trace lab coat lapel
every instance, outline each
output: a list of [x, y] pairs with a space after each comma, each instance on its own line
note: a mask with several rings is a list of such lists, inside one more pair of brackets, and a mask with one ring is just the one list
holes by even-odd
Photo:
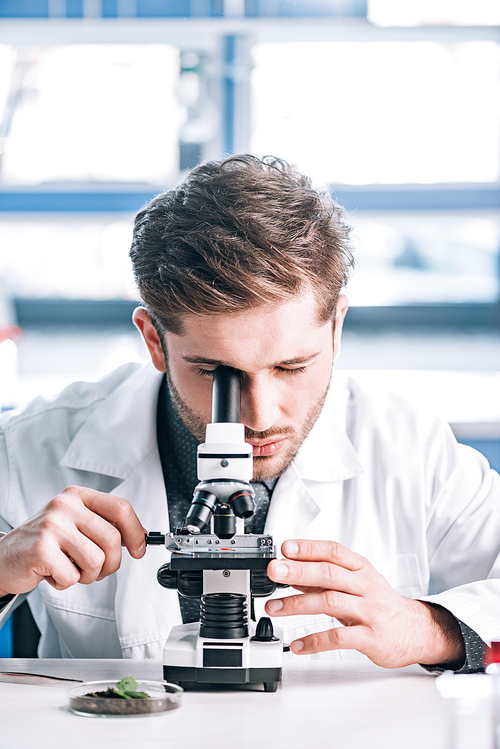
[[316, 530], [322, 526], [322, 513], [331, 533], [331, 518], [341, 510], [340, 503], [344, 481], [363, 473], [363, 468], [347, 435], [345, 427], [348, 402], [348, 390], [342, 382], [334, 380], [320, 416], [289, 468], [279, 480], [274, 491], [267, 518], [266, 532], [272, 533], [278, 552], [283, 541], [290, 538], [309, 537], [308, 528], [314, 523], [313, 537], [317, 537]]
[[125, 365], [116, 371], [117, 383], [110, 393], [105, 393], [102, 401], [74, 437], [61, 461], [61, 465], [87, 472], [111, 476], [124, 480], [131, 476], [156, 446], [156, 411], [162, 374], [149, 363], [141, 366], [135, 364]]
[[312, 495], [306, 488], [300, 478], [296, 473], [294, 467], [292, 465], [279, 480], [273, 493], [272, 500], [270, 504], [265, 529], [266, 533], [273, 535], [274, 543], [279, 556], [282, 542], [291, 538], [299, 538], [307, 527], [320, 512], [320, 508]]

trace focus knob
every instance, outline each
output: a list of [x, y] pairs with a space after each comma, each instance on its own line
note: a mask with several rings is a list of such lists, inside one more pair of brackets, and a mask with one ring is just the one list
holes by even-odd
[[278, 641], [278, 638], [274, 636], [274, 632], [272, 623], [270, 617], [261, 617], [258, 623], [256, 628], [256, 632], [255, 636], [251, 638], [251, 641], [258, 642], [274, 642]]

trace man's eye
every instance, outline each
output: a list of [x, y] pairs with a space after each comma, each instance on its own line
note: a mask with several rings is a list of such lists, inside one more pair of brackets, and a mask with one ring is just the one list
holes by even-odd
[[203, 377], [211, 378], [213, 376], [214, 370], [208, 370], [200, 368], [198, 368], [198, 374]]
[[306, 366], [302, 366], [302, 367], [293, 368], [293, 369], [281, 367], [277, 367], [278, 371], [289, 374], [299, 374], [305, 372], [307, 368]]

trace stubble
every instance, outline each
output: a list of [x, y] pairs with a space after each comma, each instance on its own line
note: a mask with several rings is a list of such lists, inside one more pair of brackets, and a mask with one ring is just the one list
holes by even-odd
[[[270, 456], [258, 456], [253, 458], [253, 481], [266, 481], [278, 478], [286, 472], [321, 413], [329, 388], [329, 384], [313, 404], [301, 423], [296, 426], [273, 427], [263, 432], [255, 432], [245, 427], [245, 440], [268, 440], [273, 437], [280, 438], [286, 438], [286, 443], [278, 453]], [[182, 398], [172, 380], [166, 360], [168, 382], [173, 403], [180, 418], [186, 428], [201, 445], [205, 439], [206, 421], [190, 407]]]

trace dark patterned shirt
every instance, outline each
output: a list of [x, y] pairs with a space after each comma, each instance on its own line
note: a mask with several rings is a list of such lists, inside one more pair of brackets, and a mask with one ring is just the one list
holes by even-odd
[[[469, 627], [464, 623], [457, 619], [464, 640], [466, 657], [463, 666], [454, 673], [462, 674], [475, 673], [484, 671], [484, 654], [485, 644], [476, 632]], [[427, 665], [423, 667], [428, 671], [441, 673], [445, 670], [450, 670], [446, 666], [436, 665]]]

